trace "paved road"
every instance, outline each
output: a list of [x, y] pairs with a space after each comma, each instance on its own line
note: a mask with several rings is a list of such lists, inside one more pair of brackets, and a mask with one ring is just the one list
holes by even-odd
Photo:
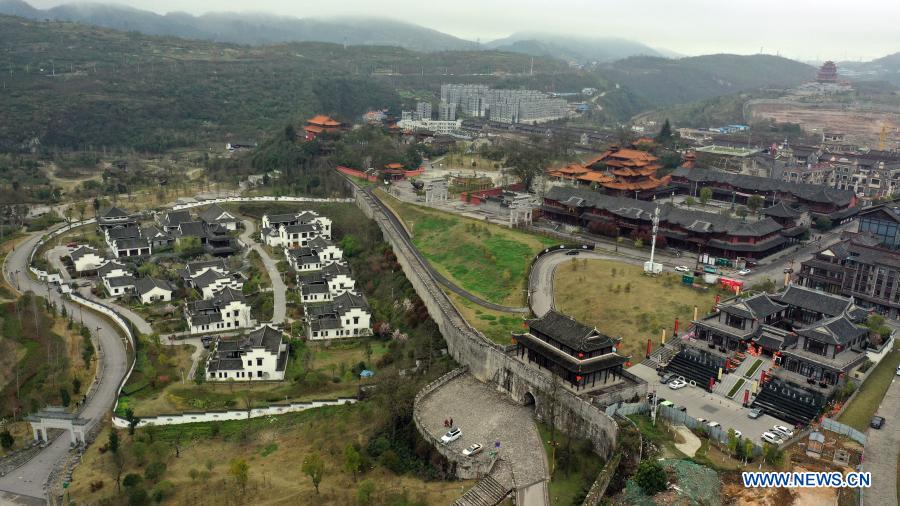
[[[100, 328], [99, 339], [100, 347], [103, 352], [104, 376], [95, 395], [84, 407], [81, 416], [90, 419], [89, 428], [98, 423], [107, 415], [114, 405], [119, 385], [127, 370], [127, 358], [124, 341], [117, 328], [112, 323], [90, 311], [83, 311], [84, 323], [92, 329]], [[29, 496], [33, 498], [45, 498], [43, 486], [56, 462], [69, 451], [69, 437], [64, 434], [29, 462], [6, 476], [0, 478], [0, 503], [16, 503], [15, 495]], [[14, 286], [19, 286], [22, 291], [30, 290], [44, 297], [48, 294], [47, 285], [32, 279], [27, 275], [30, 250], [46, 231], [42, 231], [32, 234], [8, 255], [3, 270], [4, 277]], [[60, 293], [50, 289], [49, 294], [51, 300], [58, 305], [62, 303], [70, 314], [75, 314], [77, 305], [61, 298]]]
[[900, 377], [895, 376], [877, 412], [886, 419], [885, 426], [879, 430], [868, 428], [867, 435], [867, 444], [865, 449], [864, 470], [872, 473], [872, 487], [864, 489], [864, 502], [868, 505], [877, 506], [898, 505], [897, 475], [898, 455], [900, 451], [900, 399]]
[[719, 422], [725, 430], [732, 428], [741, 431], [744, 437], [758, 443], [761, 434], [775, 425], [791, 425], [768, 415], [764, 415], [756, 419], [750, 419], [747, 415], [749, 409], [744, 407], [739, 403], [716, 394], [710, 393], [699, 387], [687, 387], [677, 390], [673, 390], [664, 385], [660, 384], [658, 375], [655, 370], [642, 364], [636, 364], [627, 370], [647, 381], [649, 390], [655, 389], [659, 397], [669, 400], [680, 406], [686, 406], [688, 416]]
[[580, 251], [578, 256], [566, 255], [564, 250], [559, 252], [549, 253], [542, 256], [533, 266], [529, 279], [529, 300], [532, 311], [538, 316], [542, 316], [555, 306], [554, 301], [554, 272], [559, 265], [575, 259], [589, 259], [610, 260], [637, 265], [643, 265], [643, 261], [638, 259], [588, 251]]
[[244, 226], [244, 231], [241, 235], [241, 240], [259, 254], [267, 271], [272, 284], [274, 296], [274, 311], [272, 323], [277, 324], [284, 324], [286, 315], [286, 292], [287, 288], [277, 268], [276, 263], [253, 237], [257, 231], [253, 220], [243, 220]]

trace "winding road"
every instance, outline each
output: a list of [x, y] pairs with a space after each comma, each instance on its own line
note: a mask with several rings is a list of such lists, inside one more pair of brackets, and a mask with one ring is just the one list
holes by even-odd
[[[46, 284], [32, 279], [29, 275], [29, 257], [34, 246], [47, 231], [32, 233], [8, 255], [3, 266], [3, 274], [9, 283], [21, 292], [31, 291], [41, 296], [48, 296], [53, 303], [64, 306], [68, 312], [83, 319], [85, 325], [92, 329], [100, 328], [99, 337], [103, 376], [95, 395], [86, 403], [81, 412], [81, 416], [90, 420], [88, 430], [108, 416], [116, 400], [118, 388], [127, 371], [127, 357], [124, 338], [120, 335], [118, 327], [108, 320], [89, 310], [83, 310], [76, 304], [62, 297], [57, 291]], [[0, 503], [30, 504], [46, 499], [45, 483], [54, 467], [69, 451], [69, 437], [63, 434], [31, 460], [7, 475], [0, 478]]]
[[277, 264], [253, 237], [256, 231], [255, 223], [251, 220], [243, 219], [244, 231], [240, 236], [241, 241], [259, 254], [266, 269], [271, 282], [274, 295], [274, 308], [272, 320], [273, 324], [280, 325], [285, 322], [286, 314], [286, 292], [287, 288], [277, 268]]

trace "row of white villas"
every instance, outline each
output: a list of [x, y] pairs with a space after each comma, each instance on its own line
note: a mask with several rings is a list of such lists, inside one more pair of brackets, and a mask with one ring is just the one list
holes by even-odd
[[209, 380], [216, 381], [238, 380], [249, 381], [276, 381], [284, 379], [289, 352], [281, 331], [269, 325], [264, 325], [244, 336], [229, 341], [218, 338], [206, 366], [206, 375]]
[[307, 246], [309, 241], [318, 237], [328, 240], [331, 239], [332, 222], [329, 218], [321, 216], [312, 211], [303, 211], [293, 214], [267, 214], [262, 217], [262, 226], [260, 232], [260, 238], [263, 243], [271, 247], [297, 248]]
[[307, 241], [307, 245], [296, 248], [285, 248], [284, 252], [288, 262], [295, 271], [299, 274], [320, 270], [326, 266], [336, 263], [343, 263], [343, 251], [329, 240], [320, 237]]

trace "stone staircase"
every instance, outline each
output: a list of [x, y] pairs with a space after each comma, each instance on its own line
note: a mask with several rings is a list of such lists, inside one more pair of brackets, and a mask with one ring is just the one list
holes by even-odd
[[[733, 387], [741, 379], [745, 380], [744, 386], [749, 387], [753, 380], [759, 378], [762, 371], [768, 370], [772, 361], [770, 357], [763, 356], [759, 357], [748, 355], [738, 368], [729, 374], [723, 376], [723, 381], [717, 384], [713, 392], [726, 397]], [[756, 370], [752, 378], [747, 378], [746, 374], [757, 360], [762, 360], [762, 364]], [[736, 400], [740, 393], [739, 391], [735, 396]]]
[[678, 351], [676, 348], [668, 345], [658, 348], [651, 353], [650, 358], [645, 359], [639, 363], [654, 369], [660, 364], [668, 362]]
[[490, 473], [479, 481], [476, 485], [467, 491], [453, 504], [456, 506], [493, 506], [500, 503], [514, 488], [512, 476], [512, 469], [508, 462], [501, 460], [496, 461]]

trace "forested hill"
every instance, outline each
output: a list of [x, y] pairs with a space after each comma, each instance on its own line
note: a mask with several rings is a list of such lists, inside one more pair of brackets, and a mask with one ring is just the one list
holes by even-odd
[[814, 79], [816, 71], [813, 67], [793, 60], [771, 55], [744, 55], [718, 54], [676, 59], [653, 57], [631, 57], [611, 63], [598, 70], [607, 79], [628, 88], [651, 104], [663, 106], [696, 101], [743, 91], [766, 87], [789, 87]]
[[68, 21], [125, 31], [136, 31], [144, 34], [254, 45], [310, 41], [357, 45], [387, 45], [403, 47], [420, 51], [465, 50], [476, 48], [477, 44], [439, 31], [400, 21], [367, 17], [345, 17], [329, 19], [300, 18], [254, 13], [219, 12], [195, 16], [182, 12], [174, 12], [163, 15], [120, 5], [99, 3], [69, 3], [46, 9], [38, 9], [22, 0], [0, 0], [0, 14], [19, 16], [35, 20]]
[[[428, 76], [441, 72], [456, 76], [489, 73], [506, 75], [521, 72], [532, 59], [522, 54], [487, 52], [448, 52], [425, 54], [394, 47], [341, 45], [309, 42], [275, 46], [249, 47], [199, 41], [148, 36], [62, 22], [38, 22], [0, 15], [0, 112], [0, 150], [18, 150], [36, 145], [49, 149], [131, 149], [155, 151], [213, 141], [257, 139], [292, 120], [299, 121], [320, 112], [351, 121], [370, 108], [399, 108], [398, 84], [403, 74]], [[535, 74], [555, 73], [568, 68], [563, 61], [535, 58]], [[388, 77], [372, 78], [387, 73]]]

